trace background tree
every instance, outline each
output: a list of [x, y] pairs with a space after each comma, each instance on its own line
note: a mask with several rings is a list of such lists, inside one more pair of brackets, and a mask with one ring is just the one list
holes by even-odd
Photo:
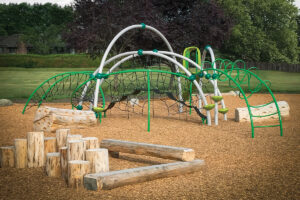
[[23, 39], [32, 45], [34, 53], [47, 54], [54, 50], [54, 48], [60, 47], [62, 48], [66, 46], [61, 38], [62, 33], [66, 28], [66, 24], [72, 21], [73, 12], [71, 7], [60, 7], [55, 4], [48, 3], [43, 5], [39, 4], [30, 5], [25, 3], [19, 4], [12, 4], [6, 5], [4, 4], [0, 4], [0, 35], [24, 34]]
[[[130, 0], [116, 0], [112, 1], [102, 0], [75, 0], [74, 6], [75, 12], [75, 17], [73, 22], [70, 26], [70, 31], [65, 37], [69, 42], [78, 49], [84, 50], [88, 49], [90, 54], [97, 55], [106, 48], [108, 44], [117, 33], [124, 28], [130, 25], [144, 23], [154, 27], [161, 31], [172, 44], [172, 45], [177, 52], [182, 52], [185, 47], [192, 45], [201, 46], [209, 44], [219, 47], [228, 36], [230, 31], [231, 26], [230, 19], [226, 17], [221, 8], [213, 1], [198, 0], [196, 1], [188, 0], [184, 1], [178, 0], [168, 0], [164, 1], [154, 0], [142, 0], [138, 1]], [[115, 52], [127, 50], [162, 48], [166, 49], [160, 38], [153, 34], [149, 34], [149, 31], [134, 30], [128, 33], [120, 39], [116, 45]]]
[[227, 14], [233, 18], [235, 25], [233, 28], [231, 36], [229, 40], [225, 42], [222, 51], [233, 56], [235, 58], [241, 58], [245, 60], [279, 62], [295, 63], [298, 62], [297, 43], [297, 32], [296, 34], [297, 27], [296, 20], [298, 9], [292, 4], [293, 0], [249, 0], [245, 1], [241, 0], [218, 0], [221, 6], [226, 10]]

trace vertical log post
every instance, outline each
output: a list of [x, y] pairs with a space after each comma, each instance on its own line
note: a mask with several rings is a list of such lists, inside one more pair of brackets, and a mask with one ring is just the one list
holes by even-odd
[[52, 153], [57, 152], [57, 150], [56, 137], [45, 137], [44, 140], [44, 158], [46, 163], [46, 157], [48, 153]]
[[68, 176], [68, 167], [67, 152], [67, 147], [62, 147], [59, 149], [60, 157], [61, 173], [62, 178], [65, 180], [67, 180]]
[[68, 161], [68, 186], [71, 187], [76, 188], [83, 187], [83, 176], [89, 173], [90, 166], [89, 165], [89, 161], [77, 160], [71, 160], [73, 161]]
[[18, 168], [26, 168], [27, 166], [27, 139], [16, 139], [14, 140], [15, 148], [15, 167]]
[[90, 162], [90, 173], [94, 173], [107, 172], [109, 171], [109, 163], [108, 154], [108, 150], [103, 148], [99, 148], [97, 149], [92, 149], [86, 150], [86, 160]]
[[9, 167], [14, 167], [14, 146], [6, 146], [4, 147], [0, 147], [0, 167], [4, 168]]
[[87, 149], [94, 149], [99, 148], [99, 142], [97, 137], [86, 137], [81, 139], [84, 141], [86, 148]]
[[75, 160], [85, 160], [85, 148], [84, 141], [82, 140], [73, 140], [68, 142], [67, 155], [68, 161]]
[[67, 138], [67, 144], [66, 145], [67, 147], [69, 142], [74, 140], [78, 140], [82, 139], [82, 136], [80, 135], [68, 135]]
[[28, 132], [27, 135], [27, 149], [28, 149], [27, 153], [28, 167], [40, 167], [44, 166], [45, 162], [44, 161], [44, 133], [42, 132]]
[[66, 147], [67, 145], [67, 137], [70, 133], [70, 129], [58, 129], [57, 131], [56, 129], [56, 134], [57, 146], [57, 150], [58, 152], [61, 147]]
[[46, 174], [51, 177], [60, 177], [61, 175], [60, 157], [60, 154], [57, 152], [53, 153], [48, 153], [46, 156]]

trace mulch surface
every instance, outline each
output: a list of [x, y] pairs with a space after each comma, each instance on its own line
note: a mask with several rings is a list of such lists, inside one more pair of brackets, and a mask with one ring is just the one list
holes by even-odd
[[[234, 107], [244, 107], [245, 103], [237, 97], [225, 96], [225, 102], [229, 108], [228, 121], [220, 119], [219, 126], [212, 126], [202, 125], [196, 116], [168, 117], [160, 114], [160, 104], [156, 105], [155, 117], [151, 119], [151, 132], [147, 132], [147, 116], [130, 114], [129, 119], [127, 113], [123, 113], [117, 110], [109, 112], [107, 118], [103, 119], [101, 125], [84, 129], [71, 129], [72, 134], [81, 134], [85, 136], [95, 136], [101, 140], [107, 138], [193, 148], [196, 153], [196, 158], [205, 160], [206, 165], [203, 170], [195, 173], [151, 181], [99, 192], [68, 188], [63, 179], [47, 177], [43, 168], [28, 168], [24, 169], [6, 168], [0, 168], [0, 199], [145, 199], [300, 199], [300, 94], [290, 95], [280, 94], [276, 95], [277, 100], [288, 101], [290, 108], [290, 117], [283, 119], [283, 137], [280, 136], [279, 127], [255, 129], [255, 138], [251, 139], [251, 128], [249, 123], [238, 123], [234, 121]], [[33, 121], [36, 108], [29, 109], [24, 115], [21, 114], [24, 104], [16, 104], [8, 107], [0, 107], [0, 146], [12, 145], [15, 138], [26, 138], [27, 132], [32, 131]], [[116, 170], [172, 162], [172, 161], [143, 156], [139, 156], [127, 154], [121, 154], [121, 159], [110, 158], [110, 170]], [[267, 102], [271, 98], [267, 95], [261, 94], [250, 98], [250, 103], [258, 105]], [[62, 107], [69, 108], [69, 104], [61, 103], [57, 104], [47, 104], [53, 107]], [[53, 136], [55, 133], [45, 133], [45, 136]]]

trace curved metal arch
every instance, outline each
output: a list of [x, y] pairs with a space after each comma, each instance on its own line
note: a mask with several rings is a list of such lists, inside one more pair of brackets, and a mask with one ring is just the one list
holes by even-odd
[[[183, 70], [188, 77], [192, 76], [191, 72], [184, 67], [177, 61], [175, 59], [171, 58], [170, 57], [160, 53], [151, 51], [143, 51], [143, 54], [146, 55], [151, 55], [163, 58], [171, 62], [176, 65], [182, 70]], [[193, 82], [193, 83], [196, 87], [204, 103], [204, 105], [207, 105], [207, 102], [203, 92], [201, 88], [196, 80], [191, 81]], [[111, 69], [113, 68], [114, 69], [127, 60], [131, 59], [136, 56], [138, 56], [138, 52], [136, 50], [132, 57], [130, 56], [126, 57], [113, 66]], [[207, 110], [207, 119], [208, 125], [211, 125], [211, 121], [210, 112], [211, 111]], [[99, 88], [101, 83], [102, 83], [101, 79], [97, 79], [97, 84], [99, 81], [99, 86], [98, 86]], [[98, 103], [96, 102], [94, 102], [94, 105]], [[98, 90], [100, 89], [96, 88], [95, 91], [98, 89]], [[109, 71], [112, 72], [112, 70]], [[179, 76], [178, 78], [180, 78]], [[98, 101], [98, 98], [97, 99]]]
[[[172, 53], [173, 51], [173, 50], [170, 44], [163, 34], [159, 31], [153, 27], [143, 24], [139, 24], [141, 25], [132, 25], [124, 29], [117, 34], [110, 43], [105, 52], [103, 56], [100, 64], [96, 71], [95, 69], [94, 75], [97, 73], [102, 73], [105, 62], [107, 58], [108, 54], [115, 43], [123, 34], [130, 30], [138, 28], [147, 29], [148, 29], [154, 32], [162, 38], [162, 39], [166, 44], [168, 48]], [[94, 96], [94, 107], [97, 107], [98, 97], [98, 92], [100, 84], [100, 82], [98, 78], [96, 85]], [[178, 71], [178, 69], [176, 64], [175, 66], [177, 73]], [[179, 83], [179, 90], [181, 90], [181, 86]]]
[[[245, 71], [250, 74], [252, 75], [262, 84], [266, 87], [272, 98], [274, 103], [276, 107], [278, 116], [279, 124], [279, 125], [260, 126], [254, 126], [252, 117], [259, 117], [257, 116], [253, 116], [251, 111], [251, 107], [253, 107], [254, 108], [258, 106], [251, 106], [248, 101], [248, 98], [238, 82], [228, 74], [220, 69], [209, 68], [207, 69], [203, 69], [207, 71], [212, 70], [212, 71], [214, 70], [218, 72], [219, 73], [223, 74], [230, 80], [237, 85], [237, 86], [241, 92], [241, 93], [244, 98], [240, 98], [243, 99], [244, 99], [247, 105], [248, 110], [250, 118], [251, 126], [252, 138], [254, 138], [254, 128], [270, 127], [279, 126], [280, 128], [280, 135], [282, 136], [283, 134], [282, 123], [280, 111], [279, 107], [277, 103], [276, 99], [271, 90], [265, 82], [259, 77], [254, 73], [248, 70], [240, 68], [235, 68], [233, 69]], [[264, 106], [269, 104], [271, 103], [266, 103], [268, 104], [262, 105]]]

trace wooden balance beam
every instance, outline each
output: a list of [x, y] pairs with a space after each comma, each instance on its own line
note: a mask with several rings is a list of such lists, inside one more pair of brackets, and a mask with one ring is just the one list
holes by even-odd
[[88, 174], [84, 176], [84, 187], [89, 190], [107, 190], [122, 186], [154, 180], [156, 179], [180, 175], [194, 172], [199, 171], [203, 166], [205, 164], [203, 160], [196, 160], [188, 162], [179, 162], [157, 165], [128, 169], [116, 171], [105, 172], [92, 174]]
[[161, 145], [142, 143], [135, 142], [125, 141], [110, 139], [103, 139], [100, 144], [101, 148], [107, 148], [111, 155], [114, 155], [114, 157], [117, 157], [119, 151], [120, 152], [140, 155], [144, 155], [170, 159], [184, 161], [190, 161], [194, 160], [195, 157], [195, 153], [193, 149], [186, 148]]

